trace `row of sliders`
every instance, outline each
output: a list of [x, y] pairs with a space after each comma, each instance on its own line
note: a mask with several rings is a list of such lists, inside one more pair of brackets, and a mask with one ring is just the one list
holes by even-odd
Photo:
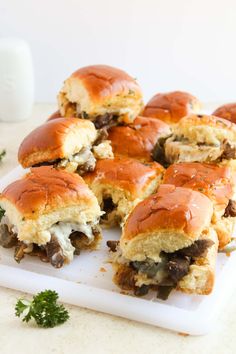
[[107, 242], [114, 267], [114, 281], [122, 290], [131, 291], [139, 297], [155, 289], [158, 298], [166, 299], [174, 288], [187, 293], [208, 294], [213, 290], [217, 252], [223, 250], [232, 240], [236, 214], [235, 195], [236, 125], [228, 120], [214, 116], [199, 114], [201, 107], [199, 100], [190, 94], [178, 91], [165, 94], [157, 94], [144, 106], [141, 90], [136, 80], [121, 70], [102, 65], [97, 65], [79, 69], [66, 80], [58, 96], [58, 111], [51, 115], [48, 120], [25, 137], [18, 151], [18, 159], [23, 168], [30, 168], [23, 178], [14, 182], [2, 191], [0, 198], [0, 244], [4, 247], [15, 249], [15, 258], [18, 262], [27, 255], [36, 256], [58, 268], [72, 261], [74, 254], [78, 255], [84, 249], [97, 249], [102, 236], [101, 227], [121, 226], [122, 231], [120, 240]]

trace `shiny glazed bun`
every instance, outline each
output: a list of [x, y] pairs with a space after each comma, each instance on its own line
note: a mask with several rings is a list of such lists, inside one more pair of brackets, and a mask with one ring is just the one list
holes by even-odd
[[161, 93], [157, 94], [153, 97], [150, 100], [146, 105], [142, 114], [143, 116], [157, 118], [164, 121], [169, 124], [177, 123], [183, 117], [192, 113], [198, 113], [201, 107], [201, 105], [198, 99], [192, 95], [186, 92], [178, 91], [166, 93]]

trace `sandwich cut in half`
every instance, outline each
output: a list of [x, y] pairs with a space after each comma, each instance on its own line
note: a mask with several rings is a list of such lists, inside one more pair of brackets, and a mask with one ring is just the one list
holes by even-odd
[[103, 158], [113, 158], [112, 149], [104, 131], [97, 131], [92, 123], [86, 120], [75, 118], [59, 118], [45, 123], [34, 130], [24, 139], [20, 146], [18, 153], [18, 159], [20, 163], [24, 168], [45, 165], [52, 165], [58, 168], [64, 169], [70, 172], [76, 172], [81, 175], [88, 171], [92, 171], [95, 167], [96, 159]]
[[161, 181], [164, 172], [164, 168], [156, 162], [146, 163], [145, 164], [133, 159], [127, 158], [121, 158], [117, 157], [112, 160], [106, 159], [98, 161], [94, 171], [83, 176], [85, 181], [93, 191], [98, 200], [101, 209], [105, 212], [101, 219], [101, 223], [105, 226], [111, 226], [123, 223], [124, 219], [136, 204], [141, 200], [147, 197], [151, 194], [155, 192]]
[[108, 241], [107, 245], [113, 253], [113, 262], [115, 270], [114, 281], [122, 290], [132, 290], [136, 296], [146, 295], [151, 290], [157, 291], [157, 297], [165, 300], [174, 288], [190, 294], [209, 294], [213, 288], [215, 273], [215, 265], [218, 246], [218, 241], [216, 233], [210, 226], [213, 209], [212, 201], [201, 193], [185, 188], [162, 184], [157, 192], [138, 204], [129, 215], [124, 226], [120, 241]]
[[235, 225], [236, 215], [235, 189], [236, 183], [236, 174], [229, 167], [203, 163], [181, 163], [177, 164], [174, 164], [168, 167], [165, 173], [163, 180], [163, 184], [172, 184], [178, 187], [190, 188], [206, 195], [213, 203], [214, 213], [213, 211], [212, 222], [213, 226], [217, 233], [219, 240], [219, 249], [223, 249], [227, 244], [231, 242]]
[[187, 162], [212, 162], [229, 164], [229, 161], [236, 158], [236, 125], [224, 119], [213, 116], [203, 115], [193, 115], [182, 118], [177, 124], [173, 126], [173, 135], [167, 139], [162, 146], [166, 159], [168, 163]]
[[87, 119], [92, 121], [97, 129], [104, 127], [108, 128], [119, 123], [132, 123], [135, 118], [140, 112], [143, 107], [143, 101], [141, 89], [135, 79], [130, 76], [125, 72], [119, 69], [105, 65], [93, 65], [81, 68], [72, 74], [69, 78], [65, 80], [64, 84], [58, 96], [59, 109], [62, 116], [67, 117], [77, 117]]
[[178, 122], [182, 118], [186, 116], [192, 114], [198, 114], [201, 108], [201, 104], [199, 100], [195, 97], [187, 92], [179, 91], [172, 91], [174, 92], [162, 93], [157, 94], [151, 98], [144, 108], [142, 115], [147, 117], [151, 117], [159, 119], [169, 124], [174, 124]]
[[153, 161], [152, 153], [157, 140], [161, 139], [165, 139], [171, 135], [171, 130], [169, 125], [157, 119], [149, 118], [140, 116], [135, 119], [133, 123], [125, 126], [119, 126], [113, 127], [109, 130], [108, 134], [108, 138], [111, 142], [112, 149], [115, 156], [123, 156], [133, 158], [138, 160], [142, 162], [148, 162]]
[[27, 254], [34, 256], [38, 256], [42, 261], [49, 262], [56, 268], [60, 268], [65, 264], [71, 262], [74, 254], [79, 254], [82, 249], [97, 249], [101, 236], [99, 225], [99, 219], [102, 214], [96, 198], [92, 192], [78, 174], [70, 173], [62, 170], [58, 170], [47, 166], [42, 167], [34, 168], [22, 178], [12, 183], [4, 189], [0, 196], [0, 209], [1, 213], [0, 232], [0, 245], [6, 248], [15, 247], [15, 259], [18, 263]]

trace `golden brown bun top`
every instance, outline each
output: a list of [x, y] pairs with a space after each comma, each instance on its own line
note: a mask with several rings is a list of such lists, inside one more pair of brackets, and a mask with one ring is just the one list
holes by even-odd
[[124, 235], [123, 239], [129, 240], [143, 233], [147, 234], [153, 232], [168, 230], [171, 232], [183, 232], [187, 234], [190, 239], [195, 239], [197, 234], [201, 233], [203, 225], [207, 226], [211, 219], [213, 211], [212, 202], [202, 193], [185, 188], [164, 184], [159, 187], [158, 192], [138, 204], [131, 213], [128, 218], [125, 225], [123, 235]]
[[50, 115], [48, 119], [46, 120], [48, 121], [53, 120], [59, 118], [61, 118], [62, 117], [60, 111], [58, 110], [56, 111]]
[[154, 179], [161, 176], [164, 171], [164, 169], [159, 163], [153, 162], [145, 164], [133, 159], [124, 157], [122, 158], [116, 157], [113, 159], [108, 159], [98, 160], [94, 171], [83, 176], [85, 180], [88, 184], [95, 183], [112, 185], [113, 187], [124, 189], [128, 191], [133, 195], [138, 196], [147, 185]]
[[114, 96], [117, 94], [125, 93], [129, 94], [129, 91], [137, 92], [141, 94], [141, 90], [137, 82], [132, 77], [122, 70], [106, 65], [93, 65], [81, 68], [73, 73], [70, 77], [74, 79], [76, 78], [83, 82], [83, 84], [86, 88], [91, 98], [99, 100], [109, 96]]
[[206, 126], [214, 128], [222, 128], [227, 130], [236, 129], [236, 125], [233, 123], [225, 119], [213, 115], [197, 114], [199, 115], [193, 114], [191, 114], [191, 115], [183, 117], [179, 122], [180, 123], [174, 127], [178, 129], [178, 127], [188, 129], [194, 126]]
[[140, 116], [135, 119], [133, 123], [128, 126], [121, 126], [113, 127], [109, 130], [109, 134], [108, 138], [111, 142], [113, 153], [118, 156], [125, 156], [135, 158], [142, 161], [152, 161], [151, 153], [157, 141], [161, 136], [165, 136], [170, 135], [171, 131], [168, 125], [160, 120]]
[[200, 103], [197, 98], [190, 94], [185, 92], [177, 91], [157, 94], [153, 97], [152, 97], [145, 107], [142, 115], [149, 117], [157, 118], [164, 121], [168, 123], [175, 123], [179, 121], [183, 117], [192, 113], [196, 113], [200, 108]]
[[44, 167], [32, 168], [30, 172], [26, 174], [23, 178], [12, 183], [4, 189], [0, 196], [0, 200], [6, 199], [14, 205], [20, 212], [24, 216], [31, 219], [35, 219], [43, 214], [72, 205], [77, 205], [81, 203], [88, 203], [88, 208], [90, 203], [90, 199], [94, 197], [92, 193], [81, 177], [77, 174], [73, 174], [62, 170], [58, 170], [47, 166]]
[[[93, 131], [96, 135], [94, 125], [90, 121], [76, 118], [59, 118], [47, 122], [33, 130], [29, 135], [25, 137], [19, 148], [18, 155], [18, 159], [20, 163], [23, 167], [28, 167], [47, 161], [51, 161], [65, 157], [65, 143], [67, 135], [74, 130], [81, 129], [85, 129]], [[74, 146], [76, 142], [72, 142], [70, 143]]]
[[226, 104], [219, 107], [213, 112], [213, 115], [223, 118], [230, 121], [234, 123], [236, 123], [236, 103], [228, 103], [230, 104]]
[[226, 207], [230, 198], [232, 197], [233, 193], [232, 183], [234, 183], [231, 172], [230, 168], [226, 167], [223, 167], [211, 164], [201, 163], [195, 162], [197, 163], [182, 163], [174, 164], [168, 167], [165, 173], [163, 183], [168, 184], [172, 184], [177, 187], [181, 187], [190, 188], [203, 193], [209, 197], [210, 199], [214, 199], [217, 203], [222, 204], [222, 207]]

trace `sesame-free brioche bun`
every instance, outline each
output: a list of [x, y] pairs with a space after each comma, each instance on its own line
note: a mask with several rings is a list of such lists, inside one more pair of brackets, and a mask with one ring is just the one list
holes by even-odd
[[107, 221], [108, 226], [109, 226], [115, 223], [123, 223], [124, 218], [137, 203], [151, 194], [155, 192], [161, 180], [164, 170], [162, 166], [155, 162], [148, 163], [144, 164], [136, 160], [129, 158], [122, 158], [116, 157], [112, 160], [107, 159], [99, 160], [94, 171], [85, 175], [84, 176], [85, 181], [95, 194], [102, 209], [106, 209], [106, 200], [110, 200], [109, 204], [112, 204], [112, 210], [109, 209], [110, 215]]
[[[214, 212], [212, 218], [212, 224], [217, 233], [219, 241], [219, 248], [222, 249], [231, 241], [235, 223], [235, 218], [230, 213], [235, 213], [234, 201], [235, 197], [235, 173], [228, 167], [203, 163], [181, 163], [177, 164], [174, 164], [168, 167], [164, 175], [163, 183], [175, 185], [177, 187], [191, 188], [204, 194], [212, 200], [214, 207]], [[226, 216], [226, 209], [228, 215]]]
[[[131, 123], [140, 112], [143, 106], [142, 93], [137, 81], [120, 69], [105, 65], [93, 65], [91, 66], [83, 67], [72, 74], [69, 78], [65, 80], [64, 84], [58, 96], [59, 109], [62, 116], [68, 117], [73, 116], [83, 117], [91, 120], [95, 122], [96, 118], [109, 114], [116, 116], [116, 120], [127, 123]], [[102, 125], [101, 121], [98, 125]]]
[[109, 131], [108, 139], [111, 141], [113, 152], [115, 156], [124, 156], [134, 158], [143, 162], [147, 162], [152, 161], [152, 152], [155, 145], [157, 141], [160, 137], [168, 137], [171, 133], [170, 127], [165, 123], [157, 119], [149, 118], [140, 116], [135, 119], [133, 123], [128, 126], [120, 126], [112, 127]]
[[128, 217], [124, 226], [120, 242], [120, 246], [124, 257], [133, 261], [142, 261], [149, 258], [157, 262], [160, 260], [160, 254], [162, 251], [167, 252], [174, 252], [182, 248], [187, 247], [200, 238], [203, 232], [208, 230], [213, 212], [213, 205], [210, 199], [201, 193], [190, 189], [163, 184], [159, 187], [158, 192], [139, 203], [133, 210]]
[[165, 154], [166, 158], [169, 163], [182, 162], [208, 162], [234, 159], [236, 155], [235, 145], [236, 137], [236, 125], [224, 119], [215, 116], [207, 115], [193, 115], [187, 116], [181, 119], [177, 124], [173, 126], [173, 133], [172, 137], [168, 138], [165, 143]]
[[233, 197], [235, 184], [235, 172], [233, 177], [231, 170], [225, 166], [220, 166], [213, 164], [199, 163], [180, 163], [171, 165], [166, 169], [163, 181], [164, 184], [172, 184], [177, 187], [181, 187], [190, 188], [194, 190], [198, 191], [204, 194], [210, 198], [213, 202], [217, 210], [222, 215], [225, 209], [228, 204], [229, 199]]
[[33, 169], [22, 178], [12, 183], [4, 189], [0, 196], [0, 207], [5, 210], [5, 214], [17, 230], [17, 236], [20, 241], [35, 243], [41, 245], [47, 243], [50, 239], [50, 234], [47, 230], [53, 225], [59, 222], [86, 223], [96, 223], [101, 214], [97, 199], [79, 175], [60, 170], [55, 169], [51, 167], [46, 166]]
[[59, 118], [48, 122], [47, 122], [33, 130], [23, 141], [20, 146], [18, 153], [18, 159], [20, 163], [24, 168], [48, 161], [53, 161], [57, 159], [61, 159], [77, 153], [83, 148], [90, 147], [97, 137], [97, 133], [95, 127], [90, 121], [76, 118], [67, 119], [65, 118]]
[[181, 118], [192, 113], [198, 113], [201, 107], [201, 105], [198, 99], [192, 95], [186, 92], [178, 91], [166, 93], [160, 93], [151, 98], [144, 108], [142, 115], [148, 117], [157, 118], [169, 124], [177, 123]]
[[234, 123], [236, 123], [236, 103], [230, 103], [223, 105], [217, 108], [212, 114], [215, 116], [223, 118], [230, 121]]

